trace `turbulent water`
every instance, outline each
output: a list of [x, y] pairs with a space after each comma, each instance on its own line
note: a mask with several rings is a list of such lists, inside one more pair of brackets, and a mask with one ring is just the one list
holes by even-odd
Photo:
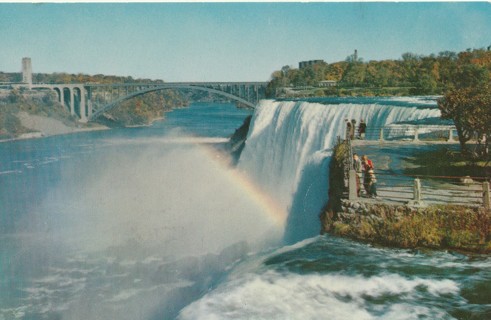
[[327, 236], [313, 238], [265, 255], [229, 276], [226, 282], [200, 300], [185, 308], [181, 314], [181, 319], [454, 319], [489, 319], [490, 311], [489, 307], [490, 264], [489, 259], [468, 257], [444, 252], [423, 252], [377, 248]]
[[439, 115], [432, 99], [404, 98], [400, 99], [331, 99], [319, 101], [262, 101], [254, 113], [246, 145], [236, 169], [227, 166], [225, 157], [210, 146], [219, 144], [239, 126], [248, 113], [226, 104], [199, 104], [169, 113], [166, 120], [150, 127], [115, 130], [0, 144], [0, 319], [376, 319], [489, 319], [491, 314], [491, 260], [487, 257], [474, 257], [439, 251], [426, 252], [380, 248], [328, 236], [319, 236], [318, 212], [327, 199], [327, 167], [332, 147], [339, 135], [345, 135], [344, 119], [364, 119], [372, 127], [400, 122], [433, 118]]

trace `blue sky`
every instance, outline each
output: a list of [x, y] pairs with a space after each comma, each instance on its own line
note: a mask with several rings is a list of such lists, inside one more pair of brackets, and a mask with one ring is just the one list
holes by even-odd
[[425, 55], [447, 50], [459, 52], [469, 48], [483, 48], [491, 45], [491, 3], [482, 2], [414, 3], [345, 3], [118, 3], [38, 4], [0, 3], [0, 72], [20, 72], [22, 57], [32, 57], [33, 72], [59, 72], [115, 75], [176, 81], [267, 81], [273, 71], [285, 65], [298, 66], [298, 61], [316, 59], [332, 62], [343, 60], [356, 49], [363, 60], [399, 59], [402, 53], [409, 52]]

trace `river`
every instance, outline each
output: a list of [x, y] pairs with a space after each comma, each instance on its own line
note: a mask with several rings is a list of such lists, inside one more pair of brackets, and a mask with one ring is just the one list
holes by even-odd
[[118, 129], [2, 143], [0, 149], [0, 319], [405, 319], [488, 319], [491, 313], [491, 262], [488, 257], [463, 255], [451, 252], [407, 250], [380, 248], [328, 236], [319, 236], [318, 208], [327, 200], [327, 165], [336, 136], [342, 134], [342, 119], [363, 117], [371, 123], [382, 124], [435, 117], [436, 111], [425, 101], [379, 99], [334, 101], [284, 102], [262, 101], [255, 113], [247, 144], [236, 168], [229, 167], [226, 156], [216, 150], [250, 113], [229, 104], [199, 103], [168, 113], [165, 120], [148, 127]]

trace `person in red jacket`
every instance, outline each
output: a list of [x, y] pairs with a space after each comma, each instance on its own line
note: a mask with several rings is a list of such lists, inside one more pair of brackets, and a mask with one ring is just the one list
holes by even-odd
[[373, 162], [365, 155], [363, 155], [361, 159], [362, 161], [362, 170], [364, 174], [364, 178], [363, 183], [365, 190], [368, 195], [370, 195], [370, 187], [369, 182], [370, 184], [370, 178], [369, 171], [374, 169]]

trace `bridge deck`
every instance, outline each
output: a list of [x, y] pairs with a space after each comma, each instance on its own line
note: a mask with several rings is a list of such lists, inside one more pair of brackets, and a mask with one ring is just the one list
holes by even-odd
[[111, 109], [120, 105], [123, 101], [155, 91], [170, 89], [181, 90], [196, 90], [207, 91], [208, 93], [225, 97], [242, 105], [250, 108], [254, 108], [259, 100], [265, 98], [266, 89], [268, 82], [251, 81], [247, 82], [168, 82], [159, 81], [155, 82], [108, 83], [90, 83], [50, 84], [36, 83], [32, 84], [20, 83], [11, 87], [26, 87], [32, 89], [50, 89], [56, 91], [58, 95], [59, 101], [69, 109], [71, 114], [79, 117], [82, 122], [91, 121]]

